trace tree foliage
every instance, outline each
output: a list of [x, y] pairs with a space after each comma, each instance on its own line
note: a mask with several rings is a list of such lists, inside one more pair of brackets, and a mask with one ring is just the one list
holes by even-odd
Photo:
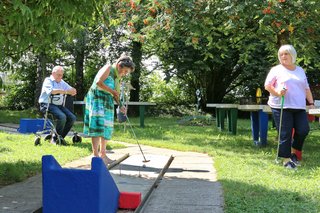
[[161, 1], [161, 5], [156, 8], [157, 18], [152, 25], [153, 30], [145, 27], [146, 43], [149, 49], [159, 56], [166, 68], [166, 73], [168, 77], [175, 75], [185, 80], [187, 84], [195, 89], [200, 86], [206, 91], [204, 99], [208, 102], [221, 102], [225, 95], [241, 91], [242, 95], [254, 94], [255, 88], [262, 85], [267, 72], [273, 64], [277, 63], [276, 51], [282, 43], [291, 43], [297, 48], [299, 58], [298, 62], [310, 70], [311, 66], [318, 66], [314, 59], [318, 54], [318, 50], [314, 47], [319, 35], [318, 28], [319, 22], [317, 18], [319, 7], [318, 1], [256, 1], [252, 0], [224, 1], [204, 1], [200, 0], [190, 1], [173, 0], [175, 1]]
[[[160, 58], [162, 68], [165, 72], [167, 82], [174, 77], [178, 78], [179, 88], [185, 88], [192, 102], [195, 90], [201, 88], [204, 102], [222, 102], [227, 96], [232, 99], [241, 96], [253, 96], [257, 87], [262, 87], [266, 75], [270, 67], [278, 63], [276, 55], [278, 49], [281, 44], [290, 43], [294, 45], [298, 53], [298, 63], [306, 69], [308, 77], [312, 76], [312, 84], [317, 84], [318, 74], [320, 63], [316, 60], [319, 56], [319, 47], [318, 43], [320, 22], [318, 18], [320, 6], [320, 2], [313, 0], [308, 1], [274, 0], [263, 1], [249, 0], [115, 0], [104, 1], [70, 0], [59, 2], [48, 0], [13, 1], [3, 0], [0, 4], [0, 44], [5, 56], [23, 55], [18, 52], [31, 49], [44, 65], [52, 62], [52, 58], [70, 58], [80, 72], [75, 82], [81, 84], [82, 79], [87, 84], [91, 83], [85, 76], [93, 76], [94, 71], [105, 59], [94, 58], [101, 56], [96, 49], [105, 48], [100, 46], [99, 39], [106, 44], [112, 52], [109, 62], [113, 61], [124, 50], [129, 47], [137, 65], [137, 70], [132, 76], [131, 81], [137, 89], [133, 95], [135, 100], [139, 100], [139, 93], [141, 84], [142, 59], [151, 55], [156, 55]], [[82, 70], [88, 70], [83, 77], [81, 76]], [[91, 35], [101, 35], [96, 37]]]
[[[32, 0], [28, 1], [16, 0], [13, 1], [5, 0], [0, 2], [0, 46], [2, 50], [0, 57], [3, 65], [8, 61], [17, 62], [29, 52], [31, 52], [37, 57], [33, 62], [36, 67], [35, 80], [33, 83], [35, 86], [34, 101], [30, 103], [35, 103], [40, 93], [40, 90], [43, 79], [48, 75], [49, 64], [55, 63], [65, 56], [59, 47], [63, 42], [77, 40], [80, 32], [86, 29], [86, 25], [97, 22], [102, 22], [103, 18], [100, 12], [107, 1], [98, 0], [92, 1], [82, 0], [62, 1], [42, 0], [44, 1]], [[83, 80], [81, 66], [82, 60], [78, 51], [75, 58], [79, 69], [77, 82], [82, 84]], [[82, 86], [77, 88], [81, 90]]]
[[184, 104], [188, 104], [190, 101], [188, 93], [187, 88], [179, 87], [181, 84], [177, 78], [176, 77], [172, 78], [170, 82], [166, 83], [167, 82], [163, 81], [162, 76], [158, 73], [160, 72], [155, 72], [151, 74], [144, 76], [145, 82], [142, 86], [142, 94], [141, 92], [142, 99], [151, 101], [152, 102], [164, 104], [169, 105], [175, 103], [173, 104], [179, 105]]
[[6, 85], [6, 91], [10, 91], [6, 96], [4, 102], [4, 106], [10, 109], [27, 109], [33, 106], [34, 100], [35, 84], [34, 84], [36, 76], [36, 64], [29, 62], [36, 60], [32, 54], [25, 54], [18, 63], [16, 63], [10, 68], [16, 70], [10, 77], [10, 81], [8, 85]]
[[4, 0], [0, 2], [0, 45], [3, 50], [3, 55], [13, 55], [32, 47], [35, 51], [39, 49], [42, 51], [49, 48], [54, 48], [57, 41], [60, 41], [79, 27], [81, 28], [83, 23], [94, 21], [98, 16], [97, 11], [103, 6], [101, 5], [109, 2], [105, 1], [70, 0], [64, 1], [42, 0], [30, 0], [26, 1], [20, 0]]
[[122, 39], [126, 41], [130, 45], [131, 53], [132, 58], [136, 66], [135, 68], [135, 72], [132, 73], [130, 81], [135, 90], [131, 90], [130, 95], [130, 101], [140, 101], [140, 79], [141, 73], [143, 69], [142, 65], [144, 37], [143, 32], [144, 26], [147, 22], [147, 19], [145, 19], [145, 14], [149, 11], [148, 9], [152, 3], [152, 1], [146, 1], [122, 0], [120, 1], [116, 1], [109, 6], [109, 15], [108, 19], [110, 24], [108, 27], [112, 29], [115, 33], [120, 29], [124, 32], [122, 35]]

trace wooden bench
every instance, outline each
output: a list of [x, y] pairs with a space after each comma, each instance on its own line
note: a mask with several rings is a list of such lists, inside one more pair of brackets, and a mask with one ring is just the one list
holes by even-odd
[[[268, 127], [269, 117], [268, 119], [268, 114], [272, 114], [270, 106], [266, 105], [243, 105], [235, 104], [213, 103], [209, 103], [205, 106], [212, 107], [216, 108], [216, 122], [217, 126], [220, 130], [224, 130], [224, 121], [227, 116], [228, 124], [228, 131], [233, 133], [235, 135], [237, 131], [237, 112], [238, 110], [251, 112], [250, 113], [251, 127], [253, 140], [254, 142], [259, 141], [261, 145], [266, 145], [267, 141]], [[316, 116], [320, 118], [320, 109], [310, 109], [307, 106], [307, 114]], [[318, 106], [317, 104], [316, 107], [320, 107], [320, 101]]]
[[[145, 110], [145, 107], [148, 106], [155, 106], [156, 104], [157, 103], [145, 102], [128, 102], [128, 105], [135, 106], [139, 106], [139, 111], [140, 123], [140, 127], [144, 127]], [[83, 107], [83, 111], [84, 113], [85, 103], [84, 101], [74, 101], [73, 104], [76, 105], [82, 105]], [[115, 105], [117, 105], [116, 102]]]

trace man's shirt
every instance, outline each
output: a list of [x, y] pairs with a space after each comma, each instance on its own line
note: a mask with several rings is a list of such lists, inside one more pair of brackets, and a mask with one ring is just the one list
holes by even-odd
[[68, 90], [72, 88], [70, 85], [63, 80], [59, 81], [61, 82], [56, 82], [53, 77], [52, 74], [50, 77], [46, 77], [43, 83], [41, 93], [38, 102], [41, 103], [49, 103], [49, 97], [51, 94], [53, 90], [58, 90], [56, 89], [63, 90]]

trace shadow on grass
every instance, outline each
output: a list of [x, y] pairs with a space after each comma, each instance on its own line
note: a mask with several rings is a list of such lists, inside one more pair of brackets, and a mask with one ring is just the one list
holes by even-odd
[[3, 147], [1, 148], [0, 149], [0, 153], [10, 152], [13, 150], [7, 147]]
[[251, 212], [275, 212], [279, 213], [296, 212], [319, 212], [320, 209], [319, 202], [313, 199], [313, 197], [292, 191], [280, 189], [272, 189], [264, 187], [260, 185], [255, 185], [234, 181], [223, 179], [219, 180], [223, 187], [223, 188], [228, 190], [224, 195], [226, 202], [226, 212], [230, 213]]

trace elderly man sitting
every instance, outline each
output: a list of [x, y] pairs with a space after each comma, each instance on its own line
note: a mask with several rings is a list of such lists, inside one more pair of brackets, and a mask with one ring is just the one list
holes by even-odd
[[[56, 129], [58, 136], [56, 135], [52, 138], [51, 142], [56, 144], [58, 138], [60, 135], [63, 139], [67, 135], [74, 123], [76, 119], [76, 117], [69, 109], [64, 106], [64, 95], [69, 95], [73, 96], [77, 93], [75, 88], [72, 87], [66, 82], [62, 79], [64, 72], [63, 68], [60, 66], [56, 66], [52, 69], [52, 73], [50, 77], [46, 77], [43, 83], [40, 98], [39, 96], [40, 111], [44, 113], [48, 106], [49, 105], [48, 111], [57, 119]], [[64, 146], [67, 143], [63, 140], [60, 141]]]

